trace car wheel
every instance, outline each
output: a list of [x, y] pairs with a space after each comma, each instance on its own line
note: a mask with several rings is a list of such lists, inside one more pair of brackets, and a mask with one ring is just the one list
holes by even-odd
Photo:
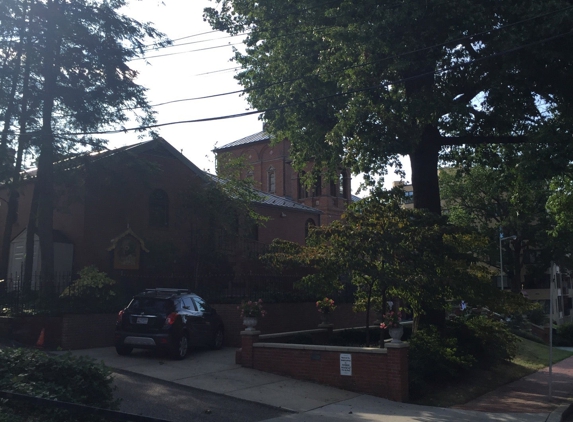
[[133, 347], [125, 345], [120, 345], [115, 347], [118, 355], [125, 356], [129, 355], [132, 352], [133, 348]]
[[183, 334], [178, 338], [177, 338], [171, 350], [171, 357], [178, 360], [184, 359], [187, 355], [189, 347], [189, 340], [187, 334]]
[[219, 327], [215, 333], [212, 340], [211, 345], [210, 345], [212, 349], [218, 350], [222, 348], [224, 339], [224, 334], [223, 329]]

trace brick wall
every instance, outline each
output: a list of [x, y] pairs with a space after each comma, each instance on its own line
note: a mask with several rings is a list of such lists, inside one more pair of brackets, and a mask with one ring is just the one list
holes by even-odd
[[114, 344], [114, 337], [116, 314], [87, 314], [85, 315], [65, 315], [62, 319], [62, 328], [61, 347], [65, 350], [70, 350], [111, 346]]
[[[113, 345], [113, 337], [115, 326], [116, 314], [65, 315], [64, 317], [46, 317], [40, 316], [15, 318], [13, 325], [13, 338], [23, 344], [32, 346], [36, 343], [42, 328], [45, 328], [45, 347], [54, 349], [60, 347], [73, 350], [85, 348], [104, 347]], [[282, 303], [278, 304], [263, 304], [268, 313], [266, 317], [260, 319], [257, 329], [266, 334], [315, 329], [320, 323], [320, 315], [317, 311], [314, 303]], [[229, 347], [241, 347], [241, 341], [240, 332], [244, 329], [237, 304], [215, 304], [214, 307], [223, 320], [225, 328], [224, 346]], [[335, 329], [361, 326], [365, 324], [366, 312], [354, 313], [350, 304], [341, 304], [331, 315], [331, 321]], [[371, 316], [370, 323], [376, 317]]]
[[[239, 360], [243, 366], [304, 380], [312, 381], [352, 391], [369, 394], [400, 402], [408, 400], [408, 343], [388, 343], [385, 349], [282, 344], [278, 343], [259, 343], [257, 332], [250, 332], [244, 331], [242, 336], [243, 344]], [[350, 355], [351, 363], [351, 375], [342, 375], [341, 366], [341, 354]]]

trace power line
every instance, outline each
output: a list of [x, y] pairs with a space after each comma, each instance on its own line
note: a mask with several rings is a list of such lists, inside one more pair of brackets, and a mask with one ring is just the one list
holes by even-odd
[[242, 42], [237, 42], [239, 43], [229, 43], [225, 45], [216, 46], [212, 47], [207, 47], [199, 49], [191, 50], [182, 52], [178, 52], [162, 54], [158, 55], [145, 57], [141, 57], [130, 60], [130, 62], [142, 60], [146, 60], [151, 59], [163, 57], [172, 56], [191, 53], [194, 52], [205, 51], [209, 50], [222, 48], [237, 45], [242, 44]]
[[[566, 11], [573, 8], [573, 5], [568, 7], [528, 18], [495, 28], [455, 39], [442, 43], [436, 44], [418, 49], [386, 57], [381, 59], [342, 68], [334, 72], [322, 73], [322, 75], [331, 75], [362, 67], [384, 62], [384, 61], [391, 60], [426, 51], [447, 46], [448, 45], [457, 44], [463, 41], [469, 41], [470, 39], [496, 31], [500, 31], [518, 25], [537, 19], [549, 16], [558, 13]], [[180, 102], [193, 101], [214, 98], [229, 95], [246, 93], [262, 89], [266, 89], [272, 86], [293, 82], [311, 77], [317, 76], [313, 74], [311, 75], [305, 75], [287, 79], [260, 86], [256, 86], [240, 90], [233, 91], [205, 96], [175, 100], [153, 105], [155, 107]], [[219, 71], [204, 73], [207, 74]], [[232, 68], [224, 70], [234, 70]], [[241, 69], [239, 66], [235, 69]]]
[[114, 130], [72, 133], [63, 133], [62, 135], [75, 136], [90, 135], [113, 134], [131, 131], [140, 131], [179, 124], [195, 123], [222, 120], [275, 111], [310, 103], [317, 102], [333, 98], [384, 88], [416, 79], [447, 72], [471, 65], [478, 62], [512, 53], [526, 48], [544, 43], [562, 37], [573, 34], [573, 29], [567, 32], [513, 48], [474, 60], [446, 67], [438, 70], [426, 72], [409, 77], [394, 80], [368, 87], [356, 89], [299, 102], [272, 107], [265, 109], [229, 115], [198, 119], [187, 120], [150, 125], [131, 128], [126, 128]]

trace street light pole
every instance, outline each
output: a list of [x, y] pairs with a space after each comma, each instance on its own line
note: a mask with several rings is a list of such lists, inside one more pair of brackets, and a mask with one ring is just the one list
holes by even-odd
[[503, 273], [503, 266], [502, 245], [502, 241], [507, 240], [513, 240], [517, 239], [517, 235], [511, 235], [513, 236], [504, 237], [500, 236], [499, 242], [500, 258], [500, 280], [501, 288], [502, 292], [504, 290]]

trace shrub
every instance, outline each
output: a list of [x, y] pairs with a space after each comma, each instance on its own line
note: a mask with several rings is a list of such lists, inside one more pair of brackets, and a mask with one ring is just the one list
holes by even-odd
[[[111, 371], [101, 363], [97, 364], [94, 360], [84, 357], [75, 357], [70, 354], [54, 357], [39, 351], [24, 349], [8, 349], [0, 349], [0, 390], [38, 397], [115, 410], [119, 409], [119, 401], [113, 398]], [[73, 415], [69, 412], [59, 409], [35, 406], [25, 402], [7, 401], [0, 403], [0, 415], [11, 421], [28, 420], [39, 420], [47, 422], [60, 422], [77, 421], [79, 416], [82, 421], [102, 421], [102, 418], [88, 415]]]
[[540, 326], [544, 325], [547, 318], [547, 316], [544, 312], [542, 308], [539, 306], [535, 308], [528, 311], [527, 311], [526, 315], [528, 320], [532, 323]]
[[62, 298], [72, 297], [87, 298], [93, 298], [102, 301], [106, 301], [112, 298], [116, 295], [114, 288], [116, 282], [108, 277], [105, 272], [101, 272], [94, 266], [87, 266], [78, 272], [79, 278], [64, 290], [60, 296]]
[[488, 368], [501, 362], [511, 360], [516, 355], [518, 339], [509, 329], [506, 324], [500, 321], [492, 320], [485, 316], [471, 316], [467, 318], [459, 318], [450, 322], [450, 335], [458, 339], [458, 343], [463, 353], [473, 356], [480, 367]]
[[461, 353], [458, 347], [458, 342], [455, 337], [443, 338], [434, 325], [419, 329], [413, 334], [410, 340], [409, 359], [409, 377], [410, 393], [414, 398], [423, 390], [427, 382], [444, 382], [459, 377], [472, 367], [475, 360], [472, 356]]
[[569, 347], [573, 346], [573, 323], [566, 323], [561, 325], [556, 328], [556, 332], [557, 336], [554, 340], [554, 345]]

